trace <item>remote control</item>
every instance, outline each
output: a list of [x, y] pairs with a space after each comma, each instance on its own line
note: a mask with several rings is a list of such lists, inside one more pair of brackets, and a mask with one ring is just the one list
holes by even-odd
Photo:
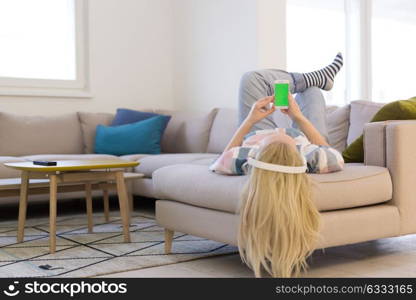
[[56, 166], [57, 164], [57, 162], [53, 161], [33, 161], [34, 166], [35, 165], [48, 166]]

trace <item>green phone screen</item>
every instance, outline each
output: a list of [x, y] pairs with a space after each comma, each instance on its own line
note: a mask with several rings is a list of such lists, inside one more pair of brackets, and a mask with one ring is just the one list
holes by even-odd
[[285, 106], [287, 107], [289, 105], [288, 100], [289, 88], [289, 84], [287, 83], [275, 83], [275, 106]]

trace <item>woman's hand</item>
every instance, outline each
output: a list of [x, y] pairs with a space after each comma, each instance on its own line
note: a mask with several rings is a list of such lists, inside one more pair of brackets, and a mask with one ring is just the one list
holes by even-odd
[[300, 119], [303, 118], [303, 115], [296, 101], [290, 93], [288, 98], [289, 102], [289, 106], [288, 109], [281, 109], [282, 113], [287, 114], [291, 119], [295, 121]]
[[241, 146], [243, 142], [244, 138], [251, 130], [254, 124], [272, 114], [276, 109], [274, 105], [270, 104], [274, 102], [274, 96], [270, 96], [272, 97], [267, 97], [259, 100], [253, 105], [248, 115], [243, 123], [239, 127], [227, 146], [224, 151], [225, 152], [235, 147]]
[[274, 102], [274, 96], [270, 96], [259, 100], [255, 103], [253, 105], [245, 121], [251, 123], [249, 124], [254, 124], [265, 118], [273, 113], [276, 109], [274, 105], [269, 105]]

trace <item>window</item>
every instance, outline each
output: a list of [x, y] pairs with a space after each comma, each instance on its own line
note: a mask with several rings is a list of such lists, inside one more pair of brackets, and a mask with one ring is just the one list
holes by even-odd
[[0, 94], [22, 95], [63, 96], [85, 96], [87, 83], [86, 78], [84, 31], [84, 0], [0, 0]]
[[416, 1], [412, 0], [379, 0], [373, 1], [372, 36], [372, 71], [373, 77], [372, 96], [375, 101], [387, 102], [402, 99], [406, 99], [416, 95], [416, 77], [415, 73], [416, 67], [416, 16]]
[[[307, 72], [317, 70], [331, 63], [337, 53], [342, 51], [345, 60], [345, 29], [344, 6], [344, 0], [288, 0], [287, 11], [287, 69], [292, 72]], [[324, 93], [326, 99], [328, 104], [343, 105], [345, 100], [345, 71], [343, 68], [336, 78], [334, 88], [330, 91]]]
[[340, 50], [344, 53], [345, 66], [336, 79], [334, 89], [325, 95], [329, 104], [341, 105], [350, 101], [360, 99], [387, 102], [411, 97], [416, 95], [416, 90], [414, 86], [414, 71], [416, 67], [416, 60], [413, 55], [416, 51], [416, 40], [412, 37], [416, 36], [416, 1], [408, 0], [287, 0], [287, 35], [288, 69], [306, 71], [318, 68], [329, 62], [330, 57]]

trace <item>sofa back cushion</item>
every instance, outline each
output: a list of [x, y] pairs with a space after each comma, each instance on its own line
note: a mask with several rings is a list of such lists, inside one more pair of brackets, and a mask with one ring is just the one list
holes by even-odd
[[81, 154], [83, 151], [81, 127], [76, 113], [54, 116], [24, 116], [0, 112], [0, 139], [2, 143], [0, 147], [0, 156], [18, 156], [38, 154]]
[[[112, 122], [111, 121], [111, 126], [117, 126], [129, 124], [134, 123], [155, 117], [161, 115], [149, 111], [131, 110], [133, 109], [118, 108], [115, 116]], [[169, 117], [165, 119], [167, 124], [170, 119], [170, 117]]]
[[171, 116], [172, 117], [168, 124], [166, 129], [162, 138], [161, 147], [163, 153], [206, 153], [210, 133], [213, 121], [218, 110], [214, 109], [209, 112], [193, 112], [183, 111], [161, 110], [155, 110], [155, 113]]
[[[208, 153], [222, 153], [222, 152], [231, 139], [238, 127], [238, 113], [236, 109], [228, 108], [219, 108], [213, 123], [207, 150]], [[341, 152], [346, 148], [349, 125], [350, 106], [349, 105], [342, 107], [332, 106], [328, 106], [326, 111], [327, 117], [329, 136], [329, 143], [336, 149]], [[291, 123], [279, 115], [273, 119], [281, 126], [287, 127], [291, 127]]]
[[238, 127], [238, 114], [236, 109], [228, 108], [219, 108], [214, 120], [210, 134], [209, 139], [207, 150], [208, 153], [222, 153], [236, 131]]
[[344, 151], [347, 146], [347, 142], [348, 132], [350, 124], [349, 125], [350, 113], [350, 104], [342, 107], [331, 106], [327, 107], [327, 116], [328, 140], [329, 144], [334, 148], [340, 152]]
[[348, 135], [347, 143], [348, 145], [355, 141], [359, 137], [363, 134], [364, 125], [370, 121], [373, 117], [385, 104], [381, 103], [360, 100], [351, 102], [350, 125]]
[[91, 154], [94, 153], [95, 138], [96, 134], [96, 129], [98, 125], [109, 126], [114, 118], [114, 114], [106, 113], [98, 113], [82, 112], [78, 112], [78, 115], [81, 126], [82, 131], [83, 149], [83, 153]]

